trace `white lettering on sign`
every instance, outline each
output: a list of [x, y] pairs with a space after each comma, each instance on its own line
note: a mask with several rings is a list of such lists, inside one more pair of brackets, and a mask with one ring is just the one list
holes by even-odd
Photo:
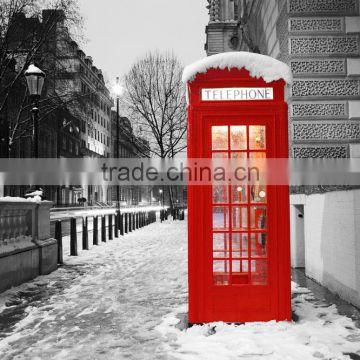
[[216, 88], [214, 89], [202, 89], [202, 101], [247, 101], [256, 100], [274, 100], [273, 88]]

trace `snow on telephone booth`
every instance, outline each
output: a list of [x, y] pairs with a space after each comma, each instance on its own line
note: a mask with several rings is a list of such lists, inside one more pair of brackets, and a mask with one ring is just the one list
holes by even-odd
[[[235, 322], [291, 320], [290, 243], [289, 236], [289, 186], [246, 185], [242, 186], [232, 183], [231, 185], [209, 186], [189, 185], [188, 195], [189, 289], [189, 323], [203, 323], [216, 321]], [[211, 56], [185, 67], [183, 81], [187, 83], [188, 97], [188, 158], [288, 158], [288, 124], [287, 105], [284, 99], [285, 85], [293, 80], [288, 65], [267, 56], [244, 52], [231, 52]]]

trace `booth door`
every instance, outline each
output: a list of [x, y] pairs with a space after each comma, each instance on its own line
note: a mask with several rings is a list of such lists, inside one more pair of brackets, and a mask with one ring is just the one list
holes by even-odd
[[[256, 321], [266, 321], [276, 318], [277, 291], [276, 254], [276, 242], [275, 229], [272, 225], [276, 210], [276, 188], [257, 184], [248, 185], [236, 184], [213, 186], [206, 197], [210, 197], [208, 219], [207, 227], [211, 230], [206, 233], [207, 254], [211, 256], [211, 262], [206, 262], [208, 266], [205, 300], [205, 316], [207, 321], [226, 321], [233, 322]], [[248, 119], [242, 121], [236, 120], [211, 122], [206, 134], [212, 158], [260, 158], [273, 157], [273, 150], [275, 146], [273, 119], [258, 121]]]

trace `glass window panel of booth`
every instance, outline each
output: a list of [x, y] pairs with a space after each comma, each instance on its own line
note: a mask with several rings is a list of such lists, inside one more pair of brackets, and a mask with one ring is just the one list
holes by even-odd
[[213, 196], [212, 200], [213, 204], [227, 204], [228, 202], [228, 194], [229, 190], [227, 185], [215, 185], [217, 186], [213, 186]]
[[234, 204], [242, 204], [247, 203], [247, 185], [232, 185], [231, 188], [231, 203]]
[[213, 229], [216, 230], [229, 230], [229, 211], [228, 207], [213, 206], [212, 210], [213, 218]]
[[246, 150], [247, 148], [247, 126], [230, 126], [230, 146], [231, 150]]
[[229, 285], [230, 283], [230, 261], [228, 260], [213, 260], [213, 281], [215, 285]]
[[250, 223], [251, 229], [256, 230], [266, 230], [267, 226], [267, 210], [266, 206], [250, 206]]
[[213, 257], [214, 259], [221, 258], [229, 258], [230, 256], [230, 245], [229, 234], [227, 233], [213, 233]]
[[245, 231], [248, 227], [248, 210], [247, 206], [240, 207], [238, 206], [233, 206], [231, 215], [232, 217], [232, 231]]
[[251, 260], [251, 283], [254, 285], [266, 285], [268, 281], [268, 261], [264, 259], [261, 259], [257, 260]]
[[212, 129], [212, 150], [228, 150], [228, 126], [213, 126]]
[[266, 152], [260, 151], [256, 152], [250, 152], [249, 154], [249, 158], [254, 159], [261, 159], [266, 158]]
[[226, 158], [224, 159], [228, 158], [228, 152], [224, 152], [218, 151], [217, 152], [213, 152], [212, 157], [214, 159], [222, 159]]
[[[247, 158], [247, 152], [243, 151], [245, 152], [231, 152], [231, 154], [230, 158], [235, 159], [240, 159], [238, 160], [245, 159]], [[241, 165], [243, 165], [242, 163]]]
[[233, 233], [231, 234], [232, 240], [232, 258], [238, 259], [241, 258], [248, 258], [248, 237], [249, 237], [248, 233]]
[[261, 203], [266, 204], [267, 202], [267, 190], [265, 185], [251, 185], [250, 188], [250, 202], [253, 203]]
[[266, 133], [265, 131], [266, 127], [261, 125], [252, 125], [254, 126], [249, 126], [249, 150], [262, 150], [266, 149]]
[[[240, 285], [244, 284], [263, 285], [268, 282], [267, 235], [267, 186], [258, 184], [248, 185], [239, 183], [228, 185], [214, 185], [212, 194], [213, 230], [213, 281], [215, 285]], [[266, 158], [266, 126], [217, 126], [212, 128], [212, 158], [222, 158], [243, 159], [249, 158], [260, 159]]]
[[267, 234], [263, 232], [259, 233], [251, 233], [250, 236], [251, 256], [253, 258], [262, 257], [266, 257], [267, 255]]

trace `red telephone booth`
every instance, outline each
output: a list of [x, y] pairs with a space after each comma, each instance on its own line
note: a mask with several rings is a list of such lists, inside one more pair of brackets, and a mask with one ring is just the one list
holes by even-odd
[[[284, 320], [291, 320], [291, 290], [289, 224], [289, 186], [258, 185], [254, 184], [241, 185], [232, 182], [231, 185], [189, 185], [188, 195], [189, 277], [189, 323], [203, 323], [216, 321], [237, 322]], [[188, 114], [188, 158], [288, 158], [288, 128], [287, 105], [284, 99], [285, 85], [291, 82], [291, 72], [287, 65], [269, 57], [253, 53], [235, 52], [211, 56], [189, 66], [185, 69], [183, 79], [187, 84], [189, 101]]]

